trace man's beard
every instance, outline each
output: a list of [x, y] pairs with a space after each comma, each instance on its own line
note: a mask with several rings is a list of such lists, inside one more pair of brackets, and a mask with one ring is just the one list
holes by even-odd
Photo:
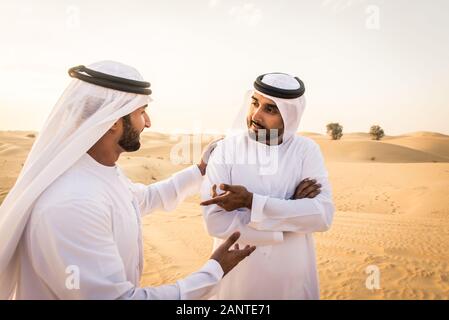
[[253, 140], [269, 145], [277, 145], [280, 143], [280, 139], [282, 138], [284, 130], [283, 128], [279, 129], [267, 129], [259, 124], [260, 128], [258, 128], [255, 132], [251, 127], [253, 121], [251, 119], [247, 119], [247, 122], [249, 137]]
[[129, 115], [122, 117], [123, 121], [123, 132], [118, 143], [126, 152], [131, 152], [139, 150], [140, 146], [140, 135], [138, 131], [133, 128], [130, 119]]

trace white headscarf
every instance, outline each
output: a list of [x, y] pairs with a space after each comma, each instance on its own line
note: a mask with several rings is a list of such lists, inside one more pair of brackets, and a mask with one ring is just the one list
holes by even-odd
[[[13, 298], [20, 268], [17, 248], [35, 202], [44, 190], [54, 181], [67, 170], [103, 136], [118, 119], [149, 103], [151, 99], [145, 95], [130, 93], [109, 89], [74, 79], [57, 102], [33, 145], [21, 172], [14, 186], [4, 200], [0, 208], [0, 299]], [[136, 69], [120, 63], [111, 61], [103, 61], [89, 65], [88, 68], [104, 73], [124, 78], [141, 81], [142, 77]]]
[[[281, 114], [284, 124], [284, 131], [282, 144], [288, 141], [297, 133], [299, 126], [306, 104], [306, 100], [304, 94], [300, 97], [292, 99], [285, 99], [272, 96], [261, 92], [253, 88], [246, 93], [243, 105], [237, 116], [231, 131], [229, 135], [237, 134], [248, 131], [246, 120], [248, 111], [251, 104], [251, 97], [255, 92], [275, 102]], [[293, 90], [298, 88], [298, 81], [293, 76], [282, 73], [272, 73], [264, 76], [262, 80], [265, 84], [281, 89]]]

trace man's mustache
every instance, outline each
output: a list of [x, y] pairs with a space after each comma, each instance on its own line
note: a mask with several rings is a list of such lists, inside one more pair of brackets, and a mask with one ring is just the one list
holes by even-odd
[[253, 124], [260, 129], [265, 129], [265, 127], [261, 124], [253, 120], [251, 120], [250, 124]]

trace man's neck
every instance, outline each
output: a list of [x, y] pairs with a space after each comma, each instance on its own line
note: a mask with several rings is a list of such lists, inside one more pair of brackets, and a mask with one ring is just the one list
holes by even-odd
[[96, 161], [101, 164], [105, 166], [111, 166], [109, 167], [115, 166], [115, 164], [119, 157], [121, 152], [120, 147], [116, 148], [113, 148], [107, 147], [101, 144], [97, 144], [90, 148], [87, 153]]

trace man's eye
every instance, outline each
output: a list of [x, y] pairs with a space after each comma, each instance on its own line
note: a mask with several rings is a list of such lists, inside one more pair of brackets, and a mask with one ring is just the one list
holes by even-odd
[[276, 113], [277, 110], [273, 107], [269, 106], [267, 106], [266, 109], [269, 113]]

